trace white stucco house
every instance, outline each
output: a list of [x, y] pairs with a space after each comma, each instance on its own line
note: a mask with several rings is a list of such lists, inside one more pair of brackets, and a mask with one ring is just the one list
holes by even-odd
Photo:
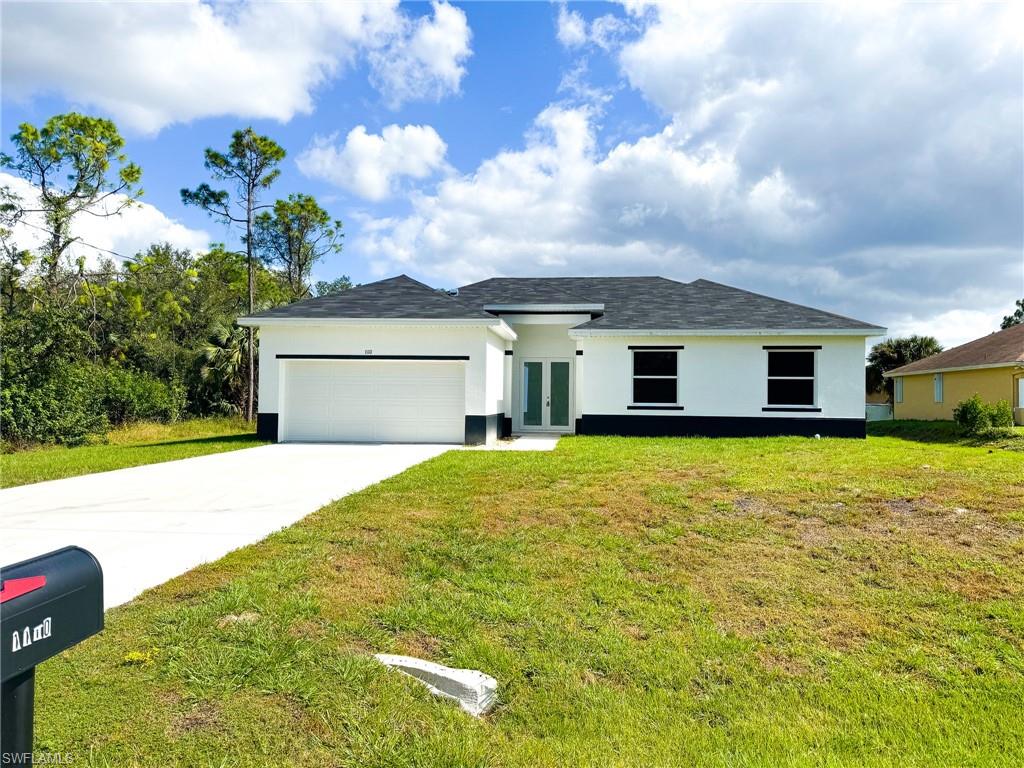
[[508, 435], [535, 431], [586, 434], [665, 436], [754, 436], [787, 434], [859, 437], [865, 436], [865, 338], [886, 333], [882, 327], [704, 280], [685, 283], [658, 277], [496, 278], [464, 286], [452, 296], [403, 275], [353, 288], [349, 292], [305, 300], [240, 319], [240, 324], [260, 327], [258, 434], [279, 441], [331, 441], [483, 443]]

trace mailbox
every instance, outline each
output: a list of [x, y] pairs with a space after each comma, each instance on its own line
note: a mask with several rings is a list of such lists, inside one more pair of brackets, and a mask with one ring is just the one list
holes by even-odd
[[3, 759], [10, 760], [9, 755], [31, 753], [35, 666], [104, 629], [102, 571], [98, 561], [86, 550], [73, 546], [0, 568], [0, 704], [0, 740]]

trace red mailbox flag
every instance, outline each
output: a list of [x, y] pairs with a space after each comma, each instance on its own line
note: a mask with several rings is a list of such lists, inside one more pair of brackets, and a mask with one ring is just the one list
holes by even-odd
[[9, 579], [5, 580], [0, 588], [0, 604], [41, 588], [46, 584], [46, 576], [34, 576], [29, 577]]

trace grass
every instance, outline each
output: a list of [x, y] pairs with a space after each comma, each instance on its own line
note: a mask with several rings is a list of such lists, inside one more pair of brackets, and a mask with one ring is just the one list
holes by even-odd
[[171, 424], [142, 423], [109, 432], [103, 444], [70, 448], [58, 446], [37, 447], [0, 455], [0, 487], [8, 487], [147, 464], [186, 458], [259, 445], [266, 442], [256, 438], [251, 425], [240, 419], [230, 418], [210, 418], [185, 421]]
[[[37, 750], [71, 752], [82, 765], [395, 766], [1007, 766], [1024, 764], [1024, 460], [1019, 453], [880, 437], [864, 441], [781, 439], [745, 440], [577, 438], [565, 438], [554, 453], [450, 452], [338, 502], [257, 544], [180, 577], [109, 613], [105, 633], [42, 665], [37, 674]], [[500, 681], [500, 706], [480, 722], [371, 660], [372, 652], [404, 653], [489, 672]]]

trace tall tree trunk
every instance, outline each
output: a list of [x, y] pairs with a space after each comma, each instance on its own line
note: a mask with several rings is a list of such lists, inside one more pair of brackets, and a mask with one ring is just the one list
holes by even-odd
[[[256, 192], [250, 183], [246, 204], [247, 211], [246, 232], [246, 242], [248, 285], [248, 315], [252, 314], [254, 310], [254, 281], [252, 237], [254, 202], [253, 197]], [[250, 325], [247, 329], [248, 350], [247, 355], [247, 370], [248, 382], [246, 398], [246, 418], [249, 422], [253, 421], [255, 377], [254, 328]]]

